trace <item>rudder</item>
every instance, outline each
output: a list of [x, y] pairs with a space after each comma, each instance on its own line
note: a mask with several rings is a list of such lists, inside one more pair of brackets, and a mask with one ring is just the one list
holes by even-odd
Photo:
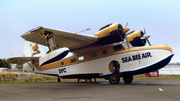
[[25, 41], [24, 48], [23, 57], [31, 57], [40, 56], [40, 57], [45, 55], [43, 51], [38, 45], [37, 43], [29, 42], [30, 41]]

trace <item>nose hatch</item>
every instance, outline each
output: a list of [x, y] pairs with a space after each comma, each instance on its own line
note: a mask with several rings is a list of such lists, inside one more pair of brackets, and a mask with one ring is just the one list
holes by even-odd
[[123, 28], [123, 29], [122, 33], [126, 33], [131, 29], [129, 28]]

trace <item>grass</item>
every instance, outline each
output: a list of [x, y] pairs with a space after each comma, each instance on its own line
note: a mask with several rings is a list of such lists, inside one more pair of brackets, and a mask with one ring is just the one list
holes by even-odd
[[[33, 74], [35, 75], [26, 76], [28, 75], [19, 75], [21, 76], [17, 78], [21, 78], [18, 80], [10, 80], [0, 81], [0, 84], [4, 84], [15, 83], [28, 83], [43, 82], [57, 82], [57, 77], [52, 76], [48, 76], [37, 74]], [[134, 80], [161, 80], [159, 79], [164, 80], [180, 80], [180, 75], [159, 75], [159, 77], [146, 77], [143, 73], [142, 75], [138, 75], [134, 76]], [[61, 82], [70, 82], [75, 81], [76, 83], [77, 79], [61, 79]], [[105, 80], [103, 79], [97, 79], [97, 81], [101, 80]]]
[[134, 76], [134, 79], [137, 80], [161, 80], [159, 79], [164, 80], [180, 80], [180, 75], [160, 75], [157, 77], [148, 77], [143, 74], [142, 75], [138, 75]]

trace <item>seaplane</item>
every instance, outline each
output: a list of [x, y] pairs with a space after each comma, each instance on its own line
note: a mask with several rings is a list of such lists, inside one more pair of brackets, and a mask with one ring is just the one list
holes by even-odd
[[[92, 35], [87, 35], [79, 33], [81, 32], [76, 33], [48, 28], [40, 26], [33, 29], [27, 32], [21, 36], [25, 40], [23, 57], [12, 57], [7, 59], [9, 63], [16, 64], [23, 64], [23, 69], [30, 72], [34, 72], [38, 74], [42, 74], [46, 75], [57, 76], [57, 81], [61, 83], [61, 79], [69, 79], [73, 78], [78, 80], [83, 79], [87, 80], [90, 79], [103, 78], [109, 80], [110, 84], [118, 84], [122, 76], [124, 83], [132, 83], [134, 75], [142, 74], [154, 71], [162, 68], [169, 63], [174, 54], [172, 53], [172, 49], [169, 45], [153, 46], [151, 45], [148, 39], [151, 36], [145, 36], [146, 32], [141, 30], [137, 31], [132, 31], [128, 32], [131, 28], [126, 28], [127, 24], [124, 28], [119, 22], [114, 24], [109, 24], [100, 28], [98, 32]], [[39, 44], [48, 47], [49, 51], [45, 54], [39, 46]]]

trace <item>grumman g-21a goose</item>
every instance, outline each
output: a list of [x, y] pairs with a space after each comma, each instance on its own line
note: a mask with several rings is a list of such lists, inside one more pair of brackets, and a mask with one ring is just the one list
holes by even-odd
[[[66, 79], [73, 78], [82, 79], [103, 78], [108, 79], [111, 84], [118, 84], [122, 76], [125, 83], [131, 83], [133, 80], [133, 75], [136, 75], [151, 72], [159, 69], [163, 67], [168, 64], [173, 56], [172, 52], [172, 48], [166, 45], [158, 46], [152, 46], [148, 40], [149, 36], [144, 36], [145, 32], [141, 31], [132, 31], [128, 33], [129, 28], [123, 28], [121, 24], [117, 23], [113, 24], [109, 24], [101, 28], [98, 32], [93, 35], [86, 35], [59, 30], [52, 29], [43, 27], [37, 27], [20, 36], [26, 40], [24, 47], [24, 57], [17, 57], [9, 58], [8, 61], [15, 64], [23, 64], [23, 68], [28, 71], [32, 71], [39, 74], [50, 75], [58, 77], [58, 83], [61, 79]], [[49, 49], [48, 53], [43, 53], [42, 49], [37, 45], [40, 44], [48, 47]]]

